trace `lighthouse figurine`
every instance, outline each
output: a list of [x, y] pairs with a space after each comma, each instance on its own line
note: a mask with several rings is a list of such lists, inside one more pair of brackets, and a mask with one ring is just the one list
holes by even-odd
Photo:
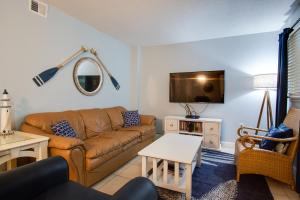
[[11, 105], [7, 90], [4, 90], [2, 98], [0, 101], [1, 102], [0, 106], [1, 112], [1, 119], [0, 124], [1, 122], [0, 131], [0, 135], [6, 135], [13, 134], [12, 128], [11, 109]]

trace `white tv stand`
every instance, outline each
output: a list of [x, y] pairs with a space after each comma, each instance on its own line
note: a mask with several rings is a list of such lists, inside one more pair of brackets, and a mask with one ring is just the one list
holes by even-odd
[[220, 143], [221, 129], [222, 119], [202, 118], [196, 119], [192, 119], [186, 118], [183, 116], [166, 116], [164, 122], [164, 128], [165, 134], [172, 133], [182, 134], [186, 134], [198, 136], [203, 136], [204, 140], [203, 146], [206, 148], [219, 149], [220, 149]]

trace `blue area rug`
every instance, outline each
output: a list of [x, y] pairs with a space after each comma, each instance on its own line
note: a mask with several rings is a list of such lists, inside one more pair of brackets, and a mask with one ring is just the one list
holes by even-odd
[[[266, 181], [264, 177], [259, 175], [241, 175], [239, 184], [235, 182], [236, 175], [236, 168], [234, 164], [234, 155], [222, 152], [204, 149], [203, 148], [202, 155], [202, 163], [200, 167], [196, 167], [193, 173], [192, 186], [192, 193], [193, 199], [210, 200], [273, 200], [273, 198]], [[158, 189], [161, 199], [165, 200], [169, 200], [184, 199], [184, 195], [180, 194], [180, 193], [160, 188]]]
[[[202, 165], [196, 168], [193, 174], [192, 191], [193, 197], [198, 198], [207, 193], [212, 189], [222, 183], [224, 183], [230, 180], [235, 180], [236, 176], [236, 168], [234, 164], [234, 155], [227, 153], [216, 151], [211, 150], [203, 149], [202, 154]], [[241, 175], [240, 181], [237, 185], [238, 192], [237, 199], [240, 200], [273, 200], [273, 198], [266, 181], [264, 177], [259, 175]]]

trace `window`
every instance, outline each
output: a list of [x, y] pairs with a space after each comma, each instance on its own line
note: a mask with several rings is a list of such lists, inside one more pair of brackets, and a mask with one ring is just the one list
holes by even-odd
[[291, 101], [300, 99], [300, 27], [298, 26], [291, 34], [288, 41], [288, 94], [291, 99]]

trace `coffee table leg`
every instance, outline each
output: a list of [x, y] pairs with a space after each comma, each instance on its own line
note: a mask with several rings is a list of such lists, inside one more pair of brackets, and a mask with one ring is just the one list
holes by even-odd
[[142, 175], [143, 177], [147, 177], [147, 157], [146, 156], [142, 156]]
[[201, 166], [202, 150], [202, 148], [200, 145], [197, 155], [197, 161], [196, 166], [199, 167]]
[[192, 165], [190, 164], [186, 164], [186, 170], [185, 168], [186, 172], [186, 199], [189, 200], [191, 199], [192, 193]]
[[164, 184], [168, 184], [168, 162], [169, 161], [165, 160], [163, 162], [163, 182]]
[[175, 187], [179, 187], [179, 162], [174, 162], [174, 179]]
[[157, 159], [155, 158], [152, 159], [153, 164], [153, 168], [152, 179], [153, 183], [156, 184], [158, 179], [157, 178]]

